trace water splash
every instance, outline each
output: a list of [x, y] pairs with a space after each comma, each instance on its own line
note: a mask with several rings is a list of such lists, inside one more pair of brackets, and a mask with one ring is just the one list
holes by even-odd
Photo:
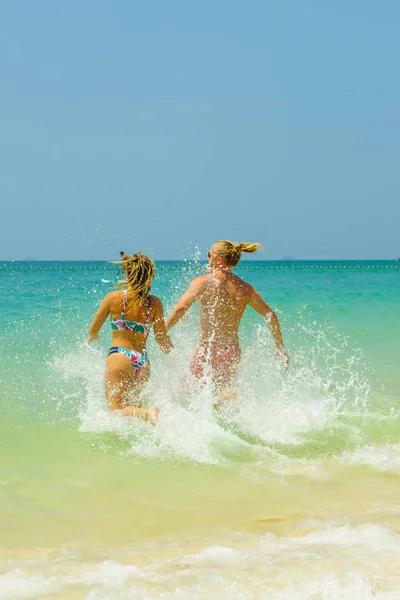
[[104, 396], [104, 367], [106, 352], [102, 349], [84, 344], [70, 353], [55, 358], [53, 365], [65, 383], [65, 393], [60, 404], [64, 406], [71, 392], [70, 383], [80, 381], [85, 386], [79, 405], [80, 430], [100, 433], [113, 432], [127, 440], [126, 452], [133, 456], [175, 459], [235, 467], [244, 464], [270, 465], [281, 462], [282, 456], [294, 461], [305, 458], [316, 459], [352, 450], [361, 438], [360, 429], [347, 423], [345, 419], [366, 409], [370, 392], [367, 363], [360, 350], [351, 348], [346, 337], [336, 331], [332, 325], [319, 326], [302, 310], [287, 336], [289, 348], [294, 340], [290, 369], [286, 373], [274, 358], [274, 346], [267, 326], [261, 324], [247, 332], [237, 386], [239, 402], [237, 406], [228, 405], [213, 411], [213, 392], [211, 384], [196, 386], [189, 377], [189, 362], [195, 346], [196, 314], [191, 314], [182, 327], [174, 329], [175, 351], [167, 356], [162, 355], [150, 339], [149, 350], [152, 361], [152, 377], [145, 393], [144, 403], [156, 403], [160, 409], [160, 421], [155, 429], [139, 420], [122, 418], [109, 413]]

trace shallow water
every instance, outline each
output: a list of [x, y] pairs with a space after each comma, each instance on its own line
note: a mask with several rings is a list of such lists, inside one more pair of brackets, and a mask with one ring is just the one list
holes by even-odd
[[[2, 442], [0, 531], [1, 541], [0, 599], [51, 598], [86, 599], [165, 598], [388, 599], [400, 598], [399, 438], [400, 354], [399, 268], [395, 263], [245, 263], [236, 272], [255, 285], [279, 315], [292, 366], [285, 374], [274, 361], [274, 348], [267, 328], [257, 314], [247, 311], [241, 329], [243, 359], [238, 379], [239, 407], [212, 411], [209, 387], [187, 394], [187, 367], [196, 342], [197, 310], [172, 332], [176, 350], [166, 357], [150, 339], [152, 374], [146, 401], [160, 405], [160, 421], [157, 427], [109, 415], [104, 398], [103, 369], [111, 334], [105, 324], [98, 344], [89, 347], [85, 342], [88, 325], [103, 295], [112, 288], [100, 278], [116, 278], [115, 267], [102, 263], [6, 263], [1, 266], [1, 438]], [[154, 292], [163, 299], [167, 313], [193, 276], [204, 271], [203, 263], [159, 263]]]

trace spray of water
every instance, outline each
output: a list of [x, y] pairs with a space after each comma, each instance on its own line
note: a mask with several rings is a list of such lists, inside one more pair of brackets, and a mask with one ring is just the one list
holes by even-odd
[[[211, 380], [199, 386], [189, 377], [189, 362], [197, 342], [197, 315], [194, 309], [173, 332], [175, 350], [171, 355], [163, 356], [152, 340], [148, 341], [152, 365], [152, 376], [142, 401], [149, 405], [156, 403], [160, 409], [160, 421], [155, 429], [139, 420], [122, 418], [109, 413], [104, 396], [104, 368], [106, 349], [79, 343], [54, 359], [52, 366], [62, 384], [60, 394], [63, 411], [71, 398], [78, 396], [79, 430], [102, 433], [115, 432], [127, 441], [125, 451], [135, 457], [154, 457], [159, 460], [174, 459], [234, 467], [254, 465], [282, 469], [282, 458], [295, 463], [309, 458], [318, 459], [342, 454], [355, 448], [360, 441], [360, 428], [347, 421], [367, 409], [370, 392], [368, 366], [361, 351], [352, 347], [348, 339], [330, 324], [316, 322], [304, 306], [297, 315], [281, 320], [286, 334], [286, 342], [291, 351], [291, 367], [285, 372], [274, 358], [274, 348], [268, 326], [264, 322], [244, 330], [242, 360], [237, 380], [238, 404], [213, 409], [214, 394]], [[171, 294], [169, 309], [194, 276], [204, 271], [204, 265], [196, 261], [189, 261], [175, 274], [161, 274], [161, 285], [168, 283]]]

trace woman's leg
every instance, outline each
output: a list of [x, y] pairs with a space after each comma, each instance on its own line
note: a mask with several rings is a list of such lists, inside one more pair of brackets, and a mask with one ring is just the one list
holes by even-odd
[[[133, 393], [136, 398], [140, 398], [140, 395], [143, 389], [146, 385], [149, 379], [150, 375], [150, 361], [147, 361], [145, 365], [141, 368], [140, 372], [133, 376], [131, 383], [130, 389]], [[158, 421], [158, 415], [159, 411], [158, 406], [154, 405], [148, 409], [140, 409], [138, 410], [146, 411], [147, 415], [146, 417], [141, 417], [154, 424]], [[133, 408], [132, 406], [127, 408]]]
[[148, 409], [140, 408], [129, 405], [129, 396], [132, 388], [137, 396], [143, 386], [147, 382], [150, 373], [150, 369], [148, 364], [135, 376], [130, 359], [125, 355], [121, 353], [114, 353], [108, 357], [106, 362], [105, 385], [106, 397], [111, 411], [120, 411], [122, 415], [141, 418], [155, 424], [158, 419], [158, 408], [154, 406]]

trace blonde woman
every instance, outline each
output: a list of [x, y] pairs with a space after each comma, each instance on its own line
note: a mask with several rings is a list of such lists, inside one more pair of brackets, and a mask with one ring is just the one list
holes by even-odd
[[191, 361], [191, 373], [200, 380], [204, 375], [207, 367], [218, 392], [229, 390], [241, 357], [238, 331], [247, 304], [266, 319], [274, 339], [278, 355], [283, 359], [284, 365], [288, 365], [289, 357], [285, 350], [280, 326], [277, 315], [253, 287], [231, 272], [233, 268], [239, 263], [242, 252], [253, 253], [262, 246], [257, 243], [251, 244], [244, 242], [236, 243], [226, 240], [220, 240], [213, 245], [208, 253], [210, 273], [194, 279], [169, 316], [166, 322], [168, 331], [175, 326], [194, 302], [198, 301], [200, 309], [200, 339]]
[[125, 289], [108, 293], [103, 300], [94, 318], [89, 330], [89, 342], [98, 339], [100, 330], [109, 314], [112, 333], [112, 343], [106, 363], [105, 382], [106, 396], [111, 411], [120, 411], [121, 415], [138, 417], [155, 424], [158, 419], [158, 409], [155, 405], [148, 409], [128, 405], [129, 397], [132, 393], [137, 397], [150, 375], [150, 363], [146, 348], [146, 343], [151, 327], [154, 327], [155, 339], [164, 353], [169, 353], [174, 346], [166, 330], [161, 299], [149, 294], [155, 273], [154, 262], [142, 253], [137, 253], [120, 262], [126, 274], [126, 280], [117, 284]]

